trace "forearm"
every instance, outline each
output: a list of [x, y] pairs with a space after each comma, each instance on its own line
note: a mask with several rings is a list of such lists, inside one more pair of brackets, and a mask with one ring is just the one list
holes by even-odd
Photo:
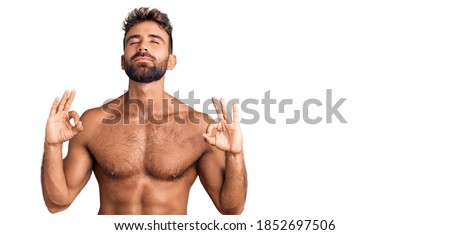
[[241, 214], [244, 208], [247, 191], [247, 176], [245, 164], [243, 151], [238, 154], [226, 153], [226, 164], [224, 182], [220, 197], [220, 203], [224, 214]]
[[69, 194], [64, 171], [62, 153], [62, 144], [56, 145], [51, 145], [44, 143], [44, 153], [41, 171], [41, 181], [43, 194], [45, 202], [48, 208], [52, 212], [56, 212], [65, 209], [69, 203]]

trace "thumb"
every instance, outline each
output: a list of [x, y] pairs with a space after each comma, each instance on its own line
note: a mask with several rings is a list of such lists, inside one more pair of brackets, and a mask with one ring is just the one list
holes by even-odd
[[83, 129], [82, 121], [81, 120], [77, 122], [75, 126], [75, 127], [72, 128], [72, 130], [75, 135], [81, 132]]
[[205, 141], [212, 145], [215, 145], [216, 139], [216, 137], [214, 136], [210, 136], [204, 133], [201, 135], [204, 137]]

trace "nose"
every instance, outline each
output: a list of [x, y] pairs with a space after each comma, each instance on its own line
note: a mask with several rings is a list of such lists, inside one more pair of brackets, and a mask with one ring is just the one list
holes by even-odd
[[141, 44], [138, 49], [139, 52], [146, 52], [149, 50], [144, 46], [146, 45]]

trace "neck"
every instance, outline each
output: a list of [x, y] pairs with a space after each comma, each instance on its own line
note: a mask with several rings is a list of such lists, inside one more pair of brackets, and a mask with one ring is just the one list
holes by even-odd
[[164, 90], [164, 77], [157, 81], [149, 83], [141, 83], [130, 80], [129, 83], [129, 88], [128, 92], [124, 94], [124, 104], [126, 108], [125, 116], [128, 118], [135, 118], [136, 120], [140, 120], [140, 118], [148, 118], [148, 115], [163, 115], [170, 111], [168, 106], [170, 97]]
[[165, 99], [164, 82], [164, 77], [160, 79], [160, 80], [149, 83], [141, 83], [131, 80], [129, 82], [128, 97], [131, 99], [138, 99], [147, 104], [148, 100], [153, 100], [153, 102], [157, 102], [158, 104], [164, 97]]

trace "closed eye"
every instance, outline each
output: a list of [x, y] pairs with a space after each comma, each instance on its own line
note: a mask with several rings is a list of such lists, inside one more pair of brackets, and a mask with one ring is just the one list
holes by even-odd
[[130, 45], [139, 43], [140, 42], [140, 38], [142, 38], [138, 35], [132, 35], [125, 41], [128, 41], [126, 42], [130, 44]]

